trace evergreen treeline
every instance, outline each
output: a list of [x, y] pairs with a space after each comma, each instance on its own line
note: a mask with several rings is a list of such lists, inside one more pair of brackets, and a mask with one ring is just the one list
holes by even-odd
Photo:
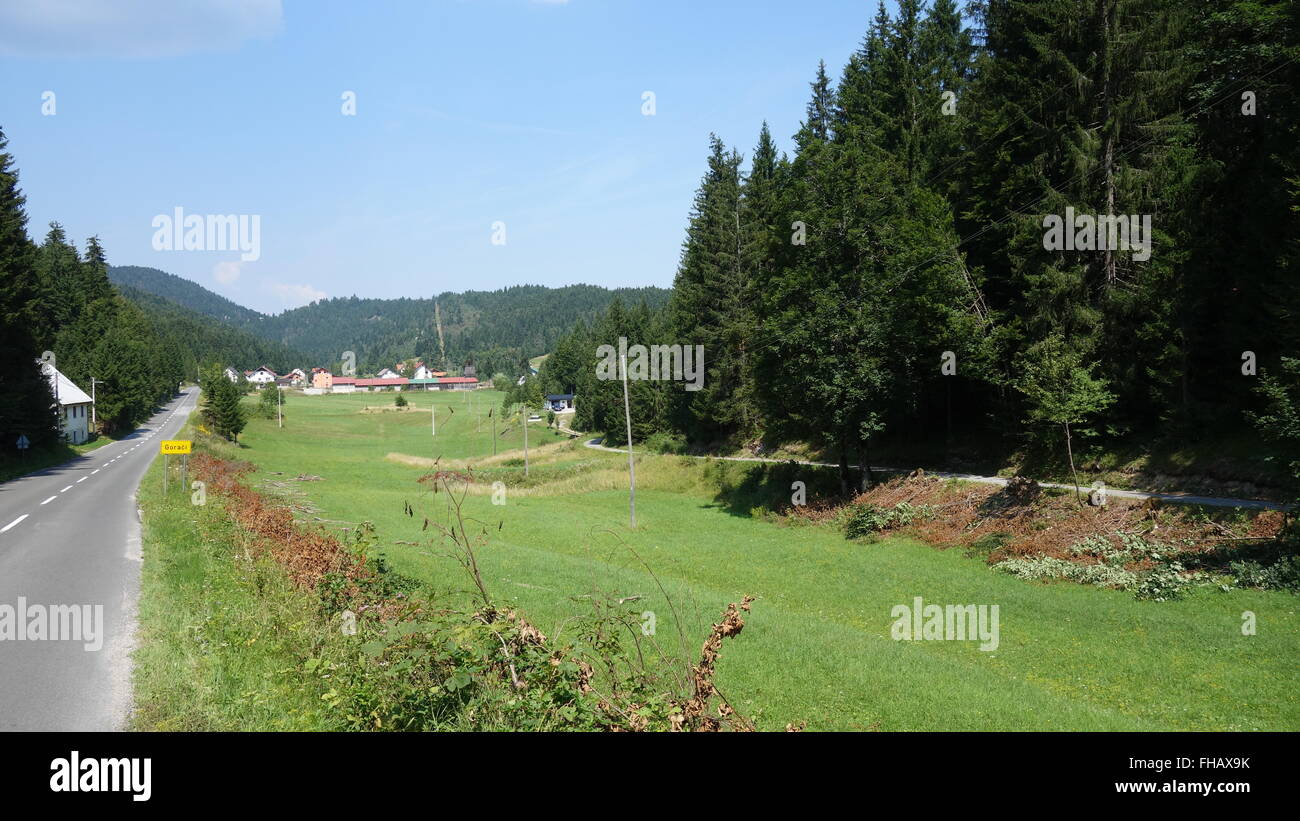
[[58, 417], [54, 399], [36, 361], [47, 351], [53, 352], [58, 369], [89, 393], [92, 375], [100, 381], [96, 391], [98, 423], [107, 431], [127, 429], [148, 416], [158, 403], [173, 394], [183, 375], [172, 341], [157, 338], [144, 314], [116, 293], [109, 281], [104, 251], [95, 237], [88, 240], [83, 254], [71, 244], [59, 223], [52, 223], [41, 245], [34, 244], [25, 232], [27, 219], [12, 156], [4, 150], [8, 143], [0, 132], [0, 276], [0, 310], [6, 354], [0, 370], [0, 439], [6, 456], [12, 456], [15, 440], [25, 434], [36, 449], [54, 443], [58, 437]]
[[[680, 381], [632, 383], [633, 437], [673, 431], [703, 445], [791, 439], [816, 443], [848, 462], [866, 463], [874, 446], [947, 440], [1003, 447], [1094, 432], [1111, 437], [1222, 437], [1244, 425], [1242, 409], [1258, 406], [1257, 378], [1243, 373], [1249, 351], [1261, 376], [1298, 351], [1297, 222], [1300, 218], [1299, 3], [1250, 0], [985, 0], [960, 11], [952, 0], [901, 0], [896, 18], [881, 7], [837, 80], [819, 65], [793, 157], [778, 154], [765, 123], [747, 163], [715, 137], [693, 206], [671, 300], [662, 310], [618, 304], [558, 342], [541, 375], [546, 392], [579, 391], [577, 426], [623, 440], [622, 388], [594, 376], [598, 344], [704, 344], [708, 372], [702, 390], [688, 392]], [[1152, 228], [1149, 260], [1138, 250], [1047, 250], [1045, 216], [1075, 214], [1149, 216]], [[843, 468], [843, 487], [870, 479]]]
[[0, 131], [0, 341], [5, 353], [0, 369], [0, 443], [5, 459], [13, 456], [17, 437], [26, 435], [35, 449], [54, 444], [58, 437], [58, 419], [54, 399], [37, 361], [45, 351], [53, 352], [58, 369], [89, 394], [95, 378], [96, 420], [105, 433], [127, 431], [148, 417], [160, 403], [173, 396], [182, 380], [196, 380], [200, 363], [293, 359], [278, 347], [131, 288], [115, 289], [109, 278], [105, 252], [95, 236], [79, 251], [58, 223], [52, 223], [39, 246], [27, 235], [27, 218], [14, 162]]

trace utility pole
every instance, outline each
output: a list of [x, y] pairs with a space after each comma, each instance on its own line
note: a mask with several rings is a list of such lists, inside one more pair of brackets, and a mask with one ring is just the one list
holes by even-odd
[[527, 433], [528, 427], [528, 409], [526, 405], [522, 408], [523, 436], [525, 463], [525, 476], [528, 477], [529, 473], [528, 446], [528, 437]]
[[626, 354], [621, 355], [623, 392], [624, 396], [629, 470], [630, 490], [629, 500], [631, 528], [635, 529], [636, 525], [635, 506], [635, 476], [630, 418], [630, 404], [627, 377]]
[[276, 384], [277, 394], [277, 405], [278, 425], [279, 429], [283, 427], [282, 400], [282, 390], [280, 386]]
[[493, 433], [492, 437], [493, 445], [493, 456], [497, 455], [497, 446], [496, 419], [493, 412], [494, 408], [489, 410], [489, 416], [493, 421]]
[[436, 399], [431, 404], [431, 435], [436, 437]]
[[98, 380], [92, 376], [92, 410], [91, 431], [92, 435], [95, 431], [97, 422], [96, 419], [96, 385], [105, 382], [102, 380]]

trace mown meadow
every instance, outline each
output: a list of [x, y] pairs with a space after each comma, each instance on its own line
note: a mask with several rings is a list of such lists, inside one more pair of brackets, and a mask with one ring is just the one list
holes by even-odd
[[[519, 423], [498, 423], [495, 457], [489, 407], [500, 413], [501, 393], [407, 394], [411, 410], [392, 409], [392, 394], [289, 396], [283, 429], [273, 420], [251, 419], [237, 446], [220, 445], [220, 456], [248, 460], [258, 468], [246, 481], [294, 506], [302, 523], [343, 532], [370, 521], [393, 568], [451, 596], [470, 587], [465, 573], [422, 529], [423, 518], [446, 520], [449, 501], [418, 481], [432, 469], [473, 472], [462, 515], [488, 539], [477, 553], [484, 580], [494, 599], [521, 611], [553, 641], [563, 642], [575, 619], [600, 598], [626, 599], [654, 628], [655, 664], [690, 660], [728, 602], [756, 596], [743, 633], [724, 646], [716, 684], [731, 704], [766, 730], [806, 721], [809, 729], [864, 730], [1271, 730], [1299, 728], [1300, 598], [1285, 592], [1201, 589], [1178, 601], [1139, 601], [1130, 593], [1064, 583], [1030, 583], [990, 570], [981, 558], [892, 536], [870, 544], [850, 541], [832, 526], [800, 524], [752, 510], [729, 494], [755, 466], [643, 453], [637, 454], [637, 528], [629, 529], [626, 455], [594, 450], [538, 421], [529, 425], [529, 475], [525, 478]], [[978, 641], [894, 641], [892, 609], [919, 596], [927, 603], [999, 605], [1001, 634], [996, 652], [981, 651]], [[283, 685], [283, 660], [269, 658], [257, 673], [241, 676], [240, 699], [303, 699]], [[169, 595], [165, 575], [150, 575], [149, 561], [166, 563], [167, 545], [147, 528], [144, 620], [167, 618], [158, 605]], [[173, 508], [166, 515], [186, 520], [212, 513]], [[1256, 635], [1242, 635], [1244, 612], [1255, 613]], [[430, 402], [437, 404], [437, 436], [431, 436]], [[257, 710], [241, 712], [245, 722], [258, 723]]]

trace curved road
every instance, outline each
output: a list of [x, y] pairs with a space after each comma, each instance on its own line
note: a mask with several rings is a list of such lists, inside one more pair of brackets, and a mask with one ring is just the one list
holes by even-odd
[[[129, 715], [131, 700], [130, 662], [141, 567], [140, 529], [134, 493], [158, 449], [158, 440], [174, 436], [196, 404], [198, 389], [189, 389], [171, 401], [145, 425], [124, 438], [64, 464], [0, 484], [0, 730], [101, 731], [122, 729]], [[61, 618], [71, 618], [68, 607], [75, 605], [93, 634], [95, 609], [102, 606], [102, 632], [75, 640], [31, 640], [39, 635], [36, 619], [63, 611]], [[25, 600], [27, 619], [18, 612], [20, 599]], [[70, 620], [63, 629], [72, 633]]]

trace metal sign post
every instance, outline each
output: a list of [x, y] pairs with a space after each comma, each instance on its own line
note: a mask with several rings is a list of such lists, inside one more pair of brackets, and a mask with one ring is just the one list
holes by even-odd
[[192, 450], [192, 440], [161, 440], [160, 445], [160, 452], [164, 457], [163, 490], [165, 496], [168, 490], [169, 468], [169, 455], [184, 455], [185, 459], [182, 464], [182, 484], [187, 476], [187, 459]]

